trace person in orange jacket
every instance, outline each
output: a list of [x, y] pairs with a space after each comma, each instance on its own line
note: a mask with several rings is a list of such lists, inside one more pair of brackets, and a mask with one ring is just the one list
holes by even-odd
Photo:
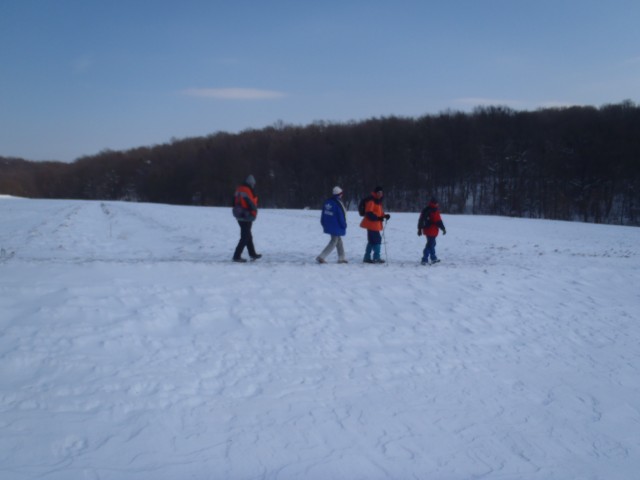
[[423, 252], [421, 263], [423, 265], [427, 265], [430, 259], [432, 264], [440, 262], [435, 253], [436, 239], [441, 229], [446, 236], [446, 229], [440, 215], [438, 202], [436, 198], [432, 197], [427, 206], [423, 209], [419, 218], [418, 227], [418, 236], [425, 235], [427, 238], [427, 242]]
[[371, 196], [366, 199], [364, 211], [364, 218], [359, 226], [367, 230], [367, 238], [368, 240], [363, 261], [365, 263], [385, 263], [380, 254], [382, 239], [381, 233], [383, 230], [383, 222], [389, 219], [390, 215], [384, 213], [382, 202], [383, 198], [383, 187], [377, 186], [372, 193]]
[[258, 208], [258, 198], [254, 191], [256, 183], [255, 178], [250, 174], [241, 185], [237, 187], [234, 197], [233, 215], [237, 220], [240, 227], [241, 235], [233, 256], [233, 261], [243, 263], [248, 261], [241, 256], [245, 246], [252, 260], [260, 259], [262, 255], [256, 253], [251, 232], [252, 225], [257, 216]]

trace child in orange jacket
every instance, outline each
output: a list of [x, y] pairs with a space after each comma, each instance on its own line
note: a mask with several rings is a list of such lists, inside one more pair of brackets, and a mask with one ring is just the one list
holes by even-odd
[[436, 198], [432, 197], [428, 205], [422, 210], [418, 224], [418, 236], [425, 235], [427, 238], [427, 243], [424, 249], [421, 264], [426, 266], [430, 259], [432, 264], [440, 262], [435, 253], [436, 239], [440, 229], [446, 236], [446, 229], [441, 218], [438, 202]]

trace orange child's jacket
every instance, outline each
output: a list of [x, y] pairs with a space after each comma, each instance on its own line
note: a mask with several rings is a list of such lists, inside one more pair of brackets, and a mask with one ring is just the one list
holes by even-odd
[[364, 218], [359, 226], [368, 230], [379, 231], [383, 231], [383, 225], [382, 221], [377, 220], [373, 220], [369, 218], [371, 214], [377, 218], [381, 217], [385, 215], [383, 210], [382, 201], [377, 201], [373, 198], [366, 202], [365, 207], [365, 211]]

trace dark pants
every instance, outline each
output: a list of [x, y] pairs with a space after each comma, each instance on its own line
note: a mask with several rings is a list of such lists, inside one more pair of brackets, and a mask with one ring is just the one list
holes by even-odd
[[368, 243], [369, 243], [373, 245], [380, 245], [382, 242], [382, 237], [380, 232], [378, 231], [371, 230], [367, 230]]
[[436, 242], [436, 237], [427, 237], [427, 243], [423, 251], [423, 255], [422, 260], [423, 262], [427, 262], [430, 258], [432, 262], [438, 260], [435, 252]]
[[381, 249], [382, 237], [380, 231], [367, 230], [367, 235], [368, 241], [365, 252], [364, 260], [366, 261], [371, 260], [371, 255], [373, 252], [373, 260], [380, 260], [381, 256], [380, 253]]
[[251, 258], [257, 255], [254, 247], [252, 235], [251, 230], [253, 222], [245, 221], [238, 221], [240, 228], [240, 239], [234, 253], [234, 259], [240, 259], [244, 249], [246, 246], [248, 251]]

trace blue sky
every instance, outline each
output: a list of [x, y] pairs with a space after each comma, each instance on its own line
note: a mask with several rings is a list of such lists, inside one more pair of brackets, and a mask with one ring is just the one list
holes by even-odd
[[107, 149], [120, 150], [224, 131], [234, 132], [276, 124], [306, 125], [316, 121], [345, 122], [392, 115], [416, 117], [449, 109], [468, 111], [479, 105], [506, 105], [518, 110], [570, 105], [601, 105], [625, 100], [640, 101], [640, 3], [636, 0], [449, 0], [445, 1], [255, 0], [204, 1], [186, 0], [4, 0], [0, 2], [0, 156], [69, 161]]

